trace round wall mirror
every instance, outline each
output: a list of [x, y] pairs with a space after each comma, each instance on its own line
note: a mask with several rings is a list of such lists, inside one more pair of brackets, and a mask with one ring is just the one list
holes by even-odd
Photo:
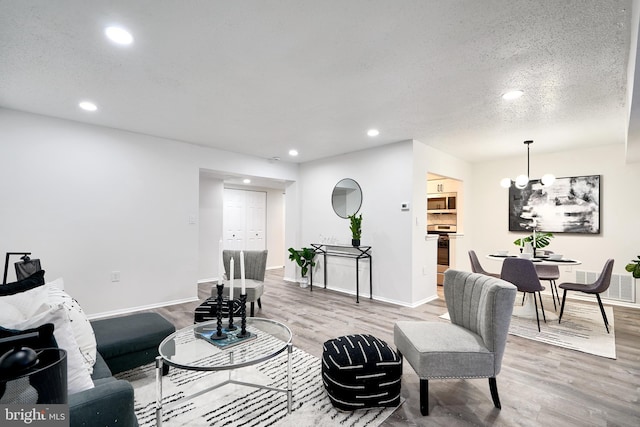
[[334, 188], [332, 194], [332, 206], [337, 215], [342, 218], [346, 218], [358, 212], [362, 203], [362, 192], [358, 183], [354, 179], [345, 178], [338, 182]]

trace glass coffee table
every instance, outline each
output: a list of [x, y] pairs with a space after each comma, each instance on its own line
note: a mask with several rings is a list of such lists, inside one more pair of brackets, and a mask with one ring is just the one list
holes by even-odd
[[[201, 322], [179, 330], [166, 338], [159, 346], [159, 355], [156, 359], [156, 418], [157, 426], [162, 426], [162, 412], [174, 407], [185, 400], [194, 398], [200, 395], [228, 384], [243, 385], [280, 392], [287, 394], [287, 412], [291, 414], [292, 398], [292, 375], [291, 368], [292, 346], [292, 332], [287, 326], [274, 320], [259, 318], [246, 318], [246, 329], [252, 335], [245, 339], [234, 339], [233, 335], [240, 330], [240, 325], [236, 325], [238, 331], [231, 332], [228, 339], [213, 343], [206, 338], [216, 334], [217, 321]], [[210, 387], [176, 401], [162, 404], [162, 372], [164, 364], [180, 369], [195, 371], [230, 371], [227, 379]], [[287, 388], [283, 389], [252, 383], [240, 381], [231, 378], [231, 370], [254, 365], [274, 357], [287, 350]], [[223, 329], [228, 322], [223, 321]]]

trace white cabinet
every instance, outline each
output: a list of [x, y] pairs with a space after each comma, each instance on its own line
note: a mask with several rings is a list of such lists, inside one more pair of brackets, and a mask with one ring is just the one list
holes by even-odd
[[427, 194], [442, 193], [457, 193], [459, 186], [459, 181], [451, 179], [440, 179], [436, 180], [429, 180], [427, 183]]

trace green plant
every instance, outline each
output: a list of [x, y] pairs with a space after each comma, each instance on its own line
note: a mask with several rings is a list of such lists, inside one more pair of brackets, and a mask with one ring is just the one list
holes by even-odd
[[637, 260], [631, 260], [633, 261], [625, 266], [625, 270], [632, 273], [633, 278], [640, 278], [640, 255], [639, 255]]
[[358, 240], [361, 238], [361, 234], [362, 214], [358, 216], [354, 214], [349, 216], [348, 217], [350, 221], [350, 228], [352, 235], [352, 239]]
[[550, 239], [554, 237], [552, 233], [536, 233], [535, 244], [533, 241], [533, 234], [520, 239], [514, 240], [514, 244], [518, 246], [523, 246], [524, 242], [525, 243], [531, 242], [534, 248], [544, 248], [550, 244]]
[[301, 273], [302, 277], [306, 277], [309, 268], [315, 266], [314, 258], [316, 253], [313, 249], [304, 247], [300, 250], [289, 248], [288, 251], [290, 252], [289, 259], [296, 262], [301, 269]]

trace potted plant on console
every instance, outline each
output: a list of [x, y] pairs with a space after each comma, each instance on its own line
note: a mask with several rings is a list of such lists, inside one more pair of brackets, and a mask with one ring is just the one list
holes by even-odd
[[300, 250], [289, 248], [288, 251], [290, 252], [289, 259], [296, 262], [301, 269], [301, 276], [300, 287], [305, 288], [308, 286], [308, 279], [306, 276], [309, 269], [315, 266], [314, 258], [316, 253], [315, 253], [314, 249], [304, 247]]
[[350, 221], [350, 228], [352, 235], [352, 246], [356, 247], [360, 245], [362, 218], [362, 213], [358, 217], [355, 214], [348, 216]]

